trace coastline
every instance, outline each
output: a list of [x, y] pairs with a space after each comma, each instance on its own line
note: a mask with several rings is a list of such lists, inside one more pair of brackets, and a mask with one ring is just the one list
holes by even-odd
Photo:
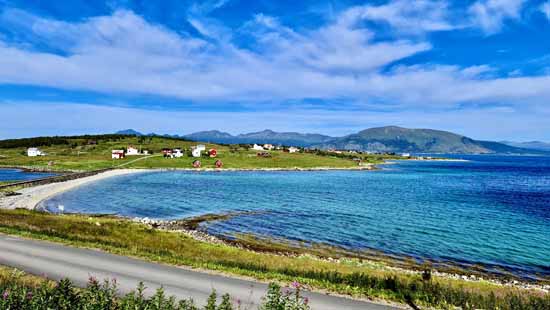
[[[16, 209], [20, 208], [32, 210], [37, 208], [41, 202], [53, 196], [89, 183], [116, 176], [137, 173], [172, 171], [208, 172], [239, 171], [312, 171], [345, 170], [373, 170], [374, 165], [370, 165], [369, 168], [364, 167], [336, 168], [321, 167], [315, 168], [253, 168], [249, 169], [233, 168], [216, 169], [212, 168], [171, 168], [149, 169], [114, 169], [94, 175], [73, 180], [24, 188], [17, 191], [18, 195], [2, 197], [0, 195], [0, 209]], [[268, 250], [255, 249], [245, 242], [223, 238], [206, 233], [199, 228], [192, 228], [175, 225], [169, 228], [166, 224], [172, 224], [178, 221], [164, 221], [134, 218], [123, 218], [123, 219], [141, 223], [150, 226], [155, 229], [165, 230], [177, 233], [182, 233], [200, 241], [212, 244], [222, 244], [242, 250], [248, 250], [258, 252], [265, 252], [285, 256], [297, 256], [306, 255], [315, 257], [320, 260], [335, 262], [342, 260], [354, 259], [354, 255], [342, 255], [336, 258], [305, 251], [300, 253], [278, 249], [269, 250], [269, 243], [264, 247]], [[550, 286], [545, 284], [535, 284], [523, 281], [519, 279], [505, 280], [488, 273], [482, 273], [470, 271], [463, 269], [464, 272], [458, 273], [433, 270], [435, 275], [442, 277], [467, 281], [485, 281], [504, 286], [511, 286], [523, 289], [539, 289], [550, 292]], [[382, 267], [404, 273], [420, 273], [417, 265], [409, 268], [391, 261], [391, 257], [380, 254], [379, 260], [366, 258], [365, 261], [371, 263], [388, 263]], [[223, 220], [224, 214], [214, 214], [214, 220]], [[179, 221], [186, 221], [193, 220], [193, 218], [187, 218]]]
[[61, 193], [92, 182], [115, 176], [137, 173], [147, 172], [151, 170], [141, 169], [117, 169], [107, 171], [91, 176], [66, 181], [29, 187], [24, 188], [16, 191], [16, 195], [0, 197], [0, 209], [34, 209], [44, 200]]

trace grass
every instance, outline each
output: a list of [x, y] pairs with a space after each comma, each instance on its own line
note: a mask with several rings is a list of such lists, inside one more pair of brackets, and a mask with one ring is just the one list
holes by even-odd
[[[48, 156], [32, 157], [26, 156], [26, 147], [8, 148], [0, 148], [0, 167], [23, 167], [40, 170], [57, 171], [87, 171], [108, 168], [128, 163], [141, 156], [129, 156], [124, 159], [116, 160], [111, 159], [111, 149], [122, 149], [132, 145], [159, 155], [163, 148], [181, 148], [186, 150], [199, 143], [159, 137], [144, 137], [124, 136], [126, 137], [97, 139], [97, 144], [89, 145], [87, 140], [76, 137], [68, 139], [71, 144], [63, 144], [40, 147]], [[218, 150], [218, 158], [201, 157], [202, 168], [214, 168], [216, 159], [220, 159], [223, 163], [225, 168], [244, 168], [248, 169], [261, 168], [316, 168], [320, 167], [343, 168], [351, 168], [359, 166], [352, 158], [362, 156], [366, 162], [380, 163], [384, 158], [383, 156], [357, 155], [347, 157], [325, 154], [321, 155], [305, 153], [285, 153], [281, 151], [271, 151], [272, 156], [268, 158], [257, 157], [255, 151], [250, 151], [243, 147], [211, 144], [206, 144], [207, 149], [214, 148]], [[192, 162], [196, 159], [187, 155], [181, 158], [166, 159], [161, 156], [152, 157], [129, 164], [125, 168], [192, 168]]]
[[75, 246], [101, 249], [112, 253], [142, 258], [152, 261], [219, 271], [236, 275], [247, 276], [262, 280], [275, 280], [287, 282], [297, 280], [312, 287], [355, 296], [388, 300], [404, 303], [411, 302], [421, 305], [448, 308], [459, 306], [467, 309], [476, 308], [490, 308], [492, 304], [504, 309], [516, 309], [509, 305], [518, 304], [526, 309], [543, 309], [550, 306], [550, 295], [534, 290], [520, 290], [516, 288], [495, 285], [489, 282], [470, 282], [433, 276], [427, 279], [418, 274], [405, 273], [389, 268], [380, 263], [364, 262], [360, 260], [345, 260], [332, 262], [305, 255], [297, 257], [291, 257], [250, 251], [224, 245], [201, 242], [183, 234], [153, 229], [124, 219], [75, 215], [56, 215], [24, 210], [0, 210], [0, 232], [34, 238], [49, 240]]

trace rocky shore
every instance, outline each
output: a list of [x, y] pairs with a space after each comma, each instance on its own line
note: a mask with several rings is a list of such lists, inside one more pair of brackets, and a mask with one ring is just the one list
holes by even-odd
[[[237, 248], [243, 250], [254, 251], [245, 244], [238, 241], [221, 238], [211, 235], [199, 228], [200, 223], [222, 220], [235, 216], [242, 215], [240, 211], [235, 213], [217, 215], [211, 214], [179, 220], [159, 220], [147, 218], [133, 218], [132, 221], [147, 225], [151, 228], [164, 230], [183, 234], [199, 241], [215, 244], [220, 244]], [[485, 282], [506, 287], [512, 287], [525, 290], [539, 290], [546, 293], [550, 293], [550, 283], [534, 283], [522, 281], [515, 279], [500, 278], [489, 275], [485, 276], [462, 273], [451, 273], [439, 271], [434, 269], [431, 273], [435, 276], [439, 277], [471, 282]], [[282, 252], [278, 250], [270, 253], [277, 255], [290, 256], [294, 257], [305, 256], [319, 260], [337, 263], [348, 263], [353, 260], [354, 263], [361, 265], [375, 265], [381, 268], [402, 273], [421, 275], [423, 271], [419, 270], [403, 268], [385, 264], [381, 265], [379, 262], [362, 259], [358, 260], [351, 258], [343, 257], [339, 258], [325, 257], [321, 257], [310, 254], [298, 254], [290, 252]], [[250, 214], [250, 212], [242, 212], [246, 214]]]

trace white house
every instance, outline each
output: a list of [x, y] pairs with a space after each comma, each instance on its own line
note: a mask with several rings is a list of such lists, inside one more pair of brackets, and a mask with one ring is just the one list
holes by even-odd
[[273, 150], [275, 147], [271, 144], [264, 144], [263, 147], [265, 150]]
[[201, 152], [206, 150], [206, 149], [205, 145], [198, 145], [193, 147], [192, 148], [192, 156], [195, 157], [201, 157]]
[[30, 147], [32, 148], [28, 148], [27, 153], [28, 156], [30, 157], [41, 156], [45, 156], [46, 154], [39, 149], [38, 148]]
[[124, 151], [125, 150], [112, 150], [112, 159], [123, 159], [125, 154]]
[[402, 153], [401, 156], [404, 157], [410, 157], [410, 153]]
[[138, 155], [140, 154], [138, 149], [133, 147], [134, 146], [128, 146], [126, 153], [126, 155], [130, 156], [134, 155]]
[[254, 144], [252, 148], [253, 150], [260, 151], [264, 151], [264, 148], [260, 145]]
[[182, 156], [184, 155], [181, 149], [177, 148], [175, 149], [173, 149], [172, 156], [176, 158], [184, 157]]
[[299, 152], [300, 149], [296, 147], [289, 147], [288, 150], [289, 153], [294, 153]]

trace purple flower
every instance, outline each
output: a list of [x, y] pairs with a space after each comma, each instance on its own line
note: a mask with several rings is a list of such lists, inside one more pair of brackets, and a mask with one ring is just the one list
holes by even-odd
[[32, 292], [28, 292], [26, 296], [27, 300], [31, 300], [33, 296]]
[[2, 296], [4, 300], [7, 300], [9, 296], [9, 291], [7, 290], [5, 291], [4, 292]]
[[301, 286], [299, 282], [295, 281], [293, 282], [292, 282], [291, 286], [295, 288], [295, 289], [299, 289]]
[[304, 300], [304, 304], [307, 305], [309, 301], [308, 297], [305, 297]]

